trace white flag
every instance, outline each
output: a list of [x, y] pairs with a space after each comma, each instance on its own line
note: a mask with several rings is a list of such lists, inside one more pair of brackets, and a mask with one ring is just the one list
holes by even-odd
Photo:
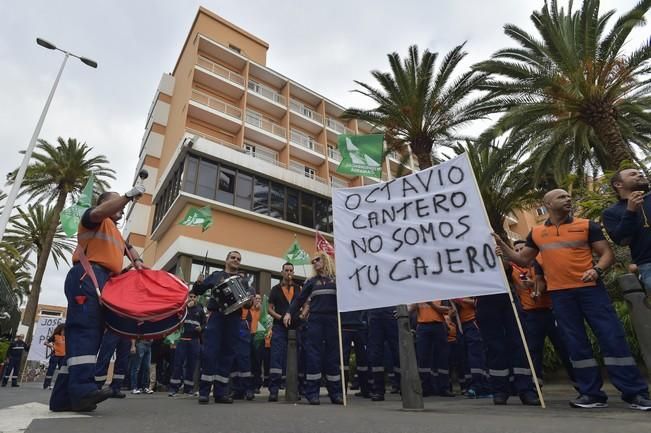
[[336, 255], [338, 309], [342, 312], [446, 299], [502, 293], [507, 291], [502, 273], [500, 260], [495, 253], [490, 227], [472, 169], [467, 157], [463, 154], [451, 160], [417, 173], [387, 182], [360, 187], [334, 189], [333, 196], [334, 231]]

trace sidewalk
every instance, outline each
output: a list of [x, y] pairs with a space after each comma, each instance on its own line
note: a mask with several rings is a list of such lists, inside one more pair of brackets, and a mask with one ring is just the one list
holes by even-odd
[[[78, 418], [34, 419], [26, 433], [77, 432], [81, 433], [148, 432], [228, 432], [284, 433], [293, 432], [357, 432], [380, 433], [418, 432], [429, 433], [441, 431], [447, 433], [464, 432], [505, 433], [542, 432], [601, 433], [639, 433], [650, 430], [651, 414], [628, 409], [628, 405], [617, 398], [613, 389], [608, 387], [610, 408], [597, 410], [570, 409], [566, 401], [575, 396], [573, 390], [566, 385], [545, 385], [544, 393], [548, 409], [522, 406], [517, 398], [511, 398], [507, 406], [495, 407], [490, 399], [470, 400], [463, 398], [426, 398], [424, 412], [404, 412], [397, 396], [387, 394], [387, 401], [378, 403], [350, 396], [348, 408], [331, 405], [324, 394], [321, 398], [322, 406], [309, 406], [304, 401], [297, 404], [267, 403], [265, 394], [257, 395], [253, 402], [237, 401], [231, 405], [198, 405], [195, 397], [182, 397], [172, 398], [161, 392], [150, 395], [129, 395], [124, 400], [109, 400], [88, 416]], [[33, 402], [47, 404], [49, 392], [39, 388], [39, 384], [26, 384], [20, 388], [0, 388], [0, 421], [7, 413], [7, 407]]]

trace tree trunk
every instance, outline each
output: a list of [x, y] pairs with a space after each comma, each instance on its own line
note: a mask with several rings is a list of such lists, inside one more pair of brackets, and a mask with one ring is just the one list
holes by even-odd
[[419, 165], [419, 169], [422, 170], [426, 169], [432, 166], [432, 158], [431, 153], [430, 153], [424, 152], [426, 153], [415, 153], [415, 155], [418, 161]]
[[592, 126], [598, 138], [602, 142], [609, 157], [605, 160], [600, 162], [604, 170], [614, 171], [620, 169], [622, 162], [627, 161], [631, 161], [635, 160], [623, 138], [613, 112], [610, 110], [609, 114], [598, 115], [590, 119], [589, 122]]
[[[32, 287], [31, 291], [22, 322], [29, 327], [26, 339], [26, 343], [30, 344], [33, 334], [37, 308], [39, 301], [41, 285], [47, 265], [48, 260], [50, 255], [54, 239], [59, 222], [59, 218], [53, 218], [50, 226], [48, 229], [43, 248], [37, 260], [37, 265], [32, 283]], [[58, 196], [56, 204], [53, 210], [54, 215], [59, 215], [64, 208], [67, 197], [67, 192], [61, 191]]]

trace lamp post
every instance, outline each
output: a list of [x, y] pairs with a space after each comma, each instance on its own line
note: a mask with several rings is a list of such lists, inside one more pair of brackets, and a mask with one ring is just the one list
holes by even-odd
[[26, 151], [21, 165], [14, 180], [12, 188], [7, 198], [2, 215], [0, 218], [0, 241], [3, 238], [15, 201], [19, 191], [34, 148], [50, 105], [67, 61], [70, 56], [80, 59], [81, 62], [93, 68], [97, 68], [98, 64], [94, 61], [85, 57], [76, 55], [70, 52], [60, 49], [53, 44], [41, 38], [36, 39], [37, 44], [47, 49], [60, 51], [64, 54], [64, 58], [37, 124]]

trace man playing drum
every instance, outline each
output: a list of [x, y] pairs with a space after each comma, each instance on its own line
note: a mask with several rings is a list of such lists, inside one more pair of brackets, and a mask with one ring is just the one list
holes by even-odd
[[[209, 396], [212, 387], [215, 402], [229, 404], [234, 401], [228, 394], [229, 379], [234, 360], [236, 347], [240, 330], [241, 313], [239, 308], [234, 310], [227, 308], [228, 314], [219, 310], [224, 304], [216, 298], [220, 293], [215, 293], [218, 286], [231, 277], [238, 277], [241, 260], [241, 254], [236, 251], [230, 251], [226, 257], [224, 271], [218, 271], [214, 272], [204, 280], [203, 275], [199, 276], [192, 289], [192, 293], [201, 295], [210, 289], [215, 289], [207, 305], [210, 315], [204, 330], [199, 393], [199, 404], [208, 404]], [[236, 278], [234, 284], [242, 285], [249, 294], [251, 300], [255, 295], [255, 291], [250, 288], [245, 278]], [[249, 301], [244, 306], [248, 308], [253, 304]]]
[[[124, 241], [116, 224], [122, 217], [124, 207], [131, 201], [140, 197], [144, 192], [144, 186], [137, 185], [123, 195], [113, 192], [106, 192], [101, 194], [95, 207], [91, 207], [83, 214], [78, 231], [78, 246], [73, 257], [73, 265], [67, 275], [65, 283], [65, 292], [68, 302], [65, 327], [66, 343], [66, 363], [59, 372], [50, 400], [50, 411], [90, 411], [95, 409], [97, 404], [110, 397], [113, 392], [109, 389], [98, 389], [94, 379], [96, 357], [101, 341], [104, 329], [97, 289], [101, 290], [111, 276], [121, 272], [125, 253], [128, 247], [133, 258], [138, 256], [135, 250]], [[97, 288], [81, 262], [86, 258], [96, 277]], [[136, 257], [135, 264], [136, 268], [142, 268], [142, 260]]]

